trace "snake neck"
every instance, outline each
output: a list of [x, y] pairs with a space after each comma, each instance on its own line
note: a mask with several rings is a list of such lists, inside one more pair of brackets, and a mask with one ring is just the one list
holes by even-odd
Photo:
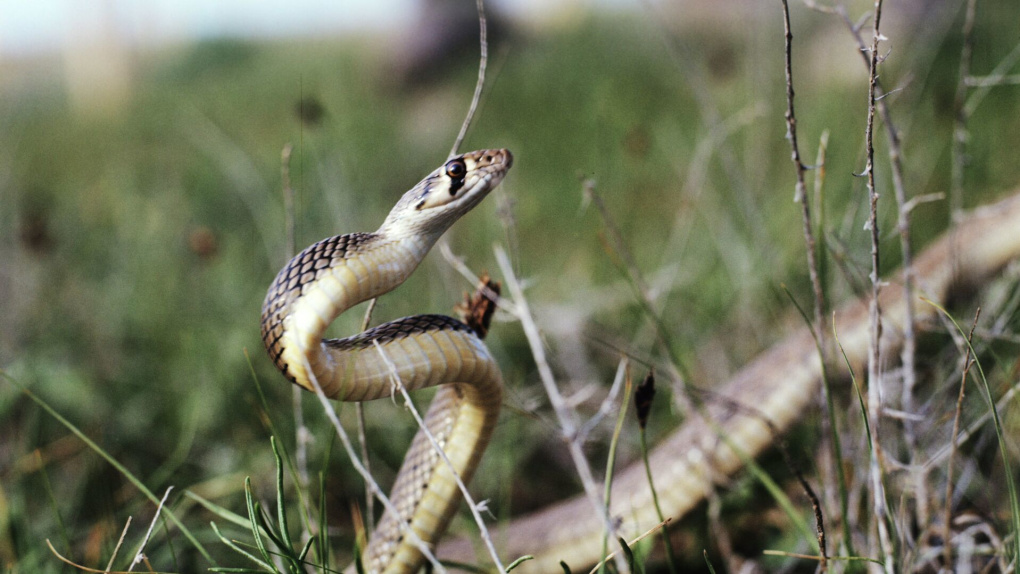
[[325, 351], [322, 341], [325, 331], [335, 318], [354, 305], [386, 293], [402, 283], [416, 268], [438, 238], [438, 234], [415, 235], [384, 226], [374, 233], [357, 233], [327, 238], [307, 248], [293, 258], [278, 274], [267, 294], [262, 311], [262, 337], [268, 353], [282, 373], [293, 382], [309, 390], [315, 390], [309, 374], [314, 374], [327, 394], [342, 367]]

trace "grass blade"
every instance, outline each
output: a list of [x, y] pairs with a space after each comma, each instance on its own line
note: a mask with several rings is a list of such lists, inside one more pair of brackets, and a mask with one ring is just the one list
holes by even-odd
[[[272, 565], [258, 558], [245, 550], [230, 540], [223, 536], [214, 522], [209, 522], [214, 532], [220, 539], [223, 543], [239, 554], [244, 556], [258, 565], [266, 572], [276, 573], [277, 571]], [[242, 569], [238, 570], [228, 569], [219, 570], [213, 569], [209, 569], [215, 571], [252, 571]]]
[[245, 497], [250, 523], [250, 527], [256, 546], [266, 562], [271, 562], [270, 556], [263, 540], [261, 530], [259, 526], [261, 514], [261, 510], [255, 502], [252, 495], [250, 477], [246, 477], [245, 482]]
[[[86, 444], [91, 449], [103, 458], [129, 481], [155, 505], [159, 505], [160, 499], [146, 487], [144, 483], [72, 423], [65, 418], [45, 401], [30, 390], [23, 386], [4, 371], [0, 369], [0, 376], [21, 390], [22, 392]], [[165, 509], [167, 515], [174, 524], [189, 541], [211, 565], [216, 566], [216, 562], [188, 528], [169, 510]]]
[[526, 555], [518, 558], [509, 564], [506, 568], [506, 573], [508, 574], [515, 568], [522, 563], [526, 561], [534, 559], [534, 556], [530, 555]]
[[276, 465], [277, 515], [280, 536], [284, 546], [289, 552], [292, 548], [292, 541], [290, 537], [286, 515], [286, 507], [284, 497], [284, 482], [283, 461], [278, 448], [278, 444], [274, 435], [270, 439]]
[[944, 308], [929, 299], [922, 299], [934, 307], [951, 322], [964, 339], [969, 349], [978, 372], [984, 397], [988, 403], [998, 442], [1003, 465], [1007, 489], [1010, 499], [1011, 519], [1013, 530], [1013, 564], [1020, 564], [1020, 503], [1003, 430], [1002, 425], [989, 384], [976, 351], [966, 336], [966, 332]]

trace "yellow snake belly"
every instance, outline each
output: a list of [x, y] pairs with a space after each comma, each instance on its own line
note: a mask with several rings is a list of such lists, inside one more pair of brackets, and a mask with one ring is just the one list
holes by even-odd
[[434, 546], [454, 514], [461, 498], [454, 471], [467, 483], [474, 471], [495, 427], [501, 404], [502, 383], [499, 368], [480, 338], [469, 327], [447, 316], [423, 315], [400, 319], [345, 339], [322, 339], [325, 330], [342, 312], [359, 303], [393, 290], [412, 273], [441, 234], [499, 184], [513, 159], [508, 150], [483, 150], [453, 157], [403, 195], [377, 232], [333, 236], [304, 249], [281, 270], [269, 289], [262, 308], [262, 338], [270, 358], [290, 381], [312, 391], [318, 385], [329, 398], [347, 401], [367, 401], [391, 396], [395, 376], [409, 391], [441, 384], [425, 418], [425, 424], [451, 463], [447, 465], [422, 430], [416, 435], [401, 467], [389, 498], [396, 512], [385, 512], [361, 557], [366, 572], [410, 573], [418, 571], [424, 560], [421, 550], [408, 539], [408, 527], [429, 547]]

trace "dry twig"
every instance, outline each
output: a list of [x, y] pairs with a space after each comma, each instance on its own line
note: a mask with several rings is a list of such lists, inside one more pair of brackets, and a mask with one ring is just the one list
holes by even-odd
[[[786, 135], [791, 147], [791, 159], [795, 165], [796, 180], [794, 201], [801, 205], [802, 223], [809, 274], [814, 294], [814, 320], [811, 327], [818, 345], [823, 368], [828, 359], [829, 351], [824, 320], [825, 312], [824, 294], [818, 269], [816, 240], [814, 236], [810, 206], [808, 201], [804, 174], [806, 169], [801, 160], [797, 136], [797, 125], [794, 103], [795, 96], [792, 67], [792, 33], [788, 0], [782, 0], [785, 35], [785, 70], [787, 105], [785, 116], [787, 127]], [[828, 477], [842, 476], [837, 468], [833, 455], [837, 438], [833, 433], [834, 423], [831, 419], [832, 410], [826, 407], [833, 405], [827, 382], [821, 386], [822, 421], [823, 437], [831, 437], [833, 445], [822, 450], [823, 458], [822, 465]], [[822, 559], [820, 566], [821, 571], [827, 570], [827, 553], [825, 533], [821, 507], [812, 490], [798, 473], [802, 484], [812, 498], [816, 522], [820, 552]]]
[[[311, 439], [311, 434], [304, 422], [302, 403], [303, 403], [303, 390], [296, 385], [292, 385], [292, 401], [295, 431], [295, 461], [299, 485], [302, 489], [308, 486], [309, 480], [307, 460], [307, 446]], [[288, 142], [283, 148], [281, 154], [281, 173], [282, 193], [284, 201], [286, 256], [289, 259], [293, 257], [296, 249], [295, 230], [294, 191], [290, 176], [290, 165], [294, 146]]]
[[[502, 248], [496, 247], [495, 252], [496, 258], [518, 312], [518, 316], [532, 352], [540, 377], [556, 416], [571, 457], [580, 478], [586, 495], [603, 524], [605, 533], [612, 534], [612, 539], [616, 539], [616, 529], [606, 507], [603, 503], [591, 469], [582, 449], [574, 416], [560, 392], [546, 357], [541, 335], [532, 315], [520, 284], [513, 272], [512, 266], [506, 253]], [[631, 570], [619, 552], [612, 554], [619, 572], [626, 573]]]
[[105, 572], [108, 573], [112, 570], [113, 564], [122, 545], [132, 521], [132, 517], [128, 516], [124, 527], [108, 562]]
[[867, 408], [871, 431], [870, 469], [873, 504], [880, 545], [886, 572], [890, 574], [894, 573], [893, 548], [887, 524], [888, 511], [886, 505], [882, 465], [883, 452], [880, 439], [879, 426], [882, 410], [880, 341], [882, 333], [881, 311], [879, 301], [881, 282], [879, 275], [879, 234], [877, 218], [877, 206], [879, 195], [875, 186], [873, 133], [876, 99], [877, 77], [877, 67], [881, 60], [878, 54], [880, 40], [884, 39], [880, 31], [882, 0], [874, 0], [874, 26], [871, 46], [866, 135], [866, 164], [865, 171], [869, 201], [869, 214], [868, 227], [871, 239], [871, 276], [872, 290], [869, 308], [868, 397]]
[[957, 86], [954, 101], [954, 122], [952, 146], [952, 173], [950, 197], [950, 203], [952, 220], [956, 221], [962, 213], [963, 203], [964, 169], [966, 164], [966, 142], [968, 137], [967, 126], [969, 115], [966, 105], [967, 85], [966, 81], [969, 76], [973, 50], [973, 33], [976, 10], [976, 0], [967, 0], [965, 19], [963, 27], [963, 43], [961, 51]]
[[952, 562], [952, 542], [953, 486], [953, 464], [957, 449], [957, 438], [959, 431], [966, 385], [969, 370], [973, 362], [971, 358], [971, 349], [974, 332], [982, 309], [978, 307], [970, 330], [967, 337], [967, 344], [965, 349], [960, 387], [957, 399], [953, 423], [953, 429], [950, 438], [951, 448], [947, 465], [947, 473], [944, 518], [943, 547], [944, 565], [949, 566]]
[[158, 520], [163, 507], [173, 487], [174, 486], [169, 486], [160, 501], [149, 527], [128, 569], [130, 573], [137, 564], [147, 560], [143, 553], [143, 549], [148, 542], [150, 538], [155, 525]]
[[[366, 431], [366, 426], [364, 410], [364, 404], [359, 402], [355, 404], [357, 430], [359, 445], [363, 462], [367, 471], [371, 474], [371, 468]], [[375, 531], [375, 515], [374, 510], [375, 488], [373, 483], [366, 483], [365, 495], [366, 499], [366, 506], [365, 511], [367, 530], [369, 536]], [[361, 326], [361, 332], [366, 331], [371, 323], [371, 318], [377, 302], [377, 298], [373, 298], [368, 303]]]
[[480, 55], [478, 77], [472, 99], [468, 111], [453, 145], [450, 152], [449, 157], [457, 155], [460, 146], [464, 139], [472, 121], [478, 105], [482, 92], [484, 86], [488, 55], [487, 30], [487, 23], [485, 15], [483, 0], [476, 0], [479, 19], [480, 43]]

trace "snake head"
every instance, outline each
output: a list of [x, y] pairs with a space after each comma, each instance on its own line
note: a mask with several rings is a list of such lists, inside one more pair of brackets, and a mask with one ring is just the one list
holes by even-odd
[[452, 157], [421, 181], [405, 194], [390, 213], [383, 225], [393, 230], [403, 227], [420, 232], [424, 231], [440, 234], [462, 215], [474, 207], [493, 189], [499, 184], [512, 164], [513, 158], [508, 149], [490, 149], [470, 152]]

